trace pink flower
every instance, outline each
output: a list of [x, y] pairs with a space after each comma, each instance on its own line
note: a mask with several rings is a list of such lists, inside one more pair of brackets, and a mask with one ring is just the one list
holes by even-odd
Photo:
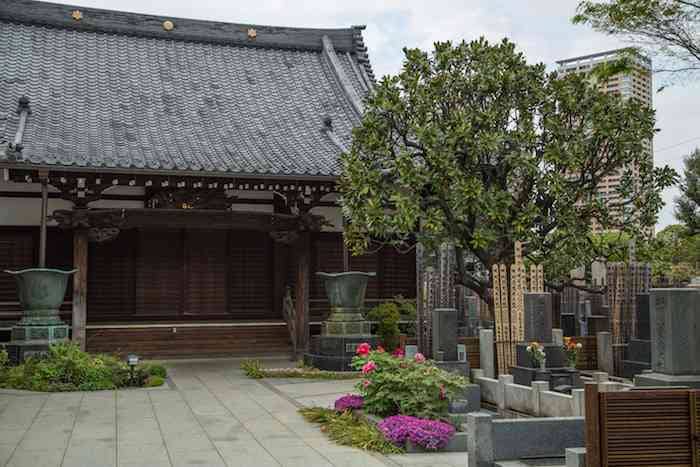
[[358, 345], [356, 349], [356, 354], [360, 356], [364, 356], [368, 355], [371, 349], [371, 348], [370, 344], [365, 342]]
[[370, 381], [365, 379], [365, 380], [362, 381], [362, 383], [363, 387], [367, 388], [371, 383]]
[[402, 348], [398, 348], [392, 352], [392, 356], [396, 358], [403, 358], [405, 355], [405, 353], [403, 349]]
[[369, 361], [363, 365], [361, 370], [363, 374], [367, 374], [372, 372], [373, 371], [377, 368], [376, 364], [372, 361], [371, 360]]
[[421, 363], [425, 362], [426, 360], [425, 356], [421, 353], [419, 352], [417, 353], [416, 353], [414, 358], [416, 362]]
[[376, 351], [380, 353], [385, 352], [385, 350], [381, 345], [377, 347]]

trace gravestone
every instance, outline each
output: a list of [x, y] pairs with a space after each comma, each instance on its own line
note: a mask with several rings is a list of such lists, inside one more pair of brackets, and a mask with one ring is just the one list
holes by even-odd
[[687, 386], [700, 389], [700, 290], [689, 288], [683, 289], [651, 289], [650, 303], [651, 352], [652, 372], [635, 376], [635, 384], [641, 386]]
[[552, 342], [552, 297], [550, 293], [524, 293], [524, 313], [525, 341], [529, 342], [534, 341], [546, 343]]
[[642, 294], [637, 294], [637, 300], [636, 298], [637, 308], [636, 333], [636, 339], [647, 340], [651, 340], [650, 315], [650, 294], [646, 293]]
[[[431, 315], [432, 319], [432, 326], [433, 334], [432, 347], [433, 356], [435, 360], [452, 361], [457, 361], [457, 323], [458, 315], [456, 309], [444, 308], [439, 308], [432, 311]], [[442, 355], [442, 359], [438, 359], [438, 355]]]
[[636, 316], [635, 337], [631, 338], [628, 344], [625, 354], [625, 358], [622, 363], [622, 376], [631, 379], [635, 376], [651, 369], [651, 340], [650, 317], [650, 294], [643, 293], [636, 296]]

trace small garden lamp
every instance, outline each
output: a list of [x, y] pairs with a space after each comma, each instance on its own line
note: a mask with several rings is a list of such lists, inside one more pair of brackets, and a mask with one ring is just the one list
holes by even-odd
[[138, 365], [139, 361], [139, 357], [135, 354], [128, 354], [127, 359], [127, 363], [129, 367], [130, 371], [130, 381], [133, 385], [134, 379], [134, 375], [135, 367]]

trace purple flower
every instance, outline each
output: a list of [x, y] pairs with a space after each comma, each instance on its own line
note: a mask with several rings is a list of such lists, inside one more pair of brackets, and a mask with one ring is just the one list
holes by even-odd
[[379, 423], [378, 427], [389, 441], [399, 446], [403, 446], [407, 440], [419, 445], [428, 450], [436, 450], [445, 447], [454, 434], [455, 430], [453, 426], [442, 421], [423, 419], [415, 417], [402, 415], [398, 415], [385, 418]]
[[362, 396], [356, 395], [351, 395], [350, 394], [341, 397], [335, 401], [334, 406], [335, 410], [339, 412], [343, 412], [347, 410], [360, 409], [363, 407], [364, 400]]

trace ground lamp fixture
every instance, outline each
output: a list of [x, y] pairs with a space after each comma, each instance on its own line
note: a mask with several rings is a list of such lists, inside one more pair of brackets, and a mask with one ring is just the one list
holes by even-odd
[[139, 361], [139, 357], [135, 354], [128, 354], [127, 359], [127, 363], [129, 367], [130, 373], [130, 381], [133, 385], [134, 380], [134, 376], [135, 368], [138, 365]]

